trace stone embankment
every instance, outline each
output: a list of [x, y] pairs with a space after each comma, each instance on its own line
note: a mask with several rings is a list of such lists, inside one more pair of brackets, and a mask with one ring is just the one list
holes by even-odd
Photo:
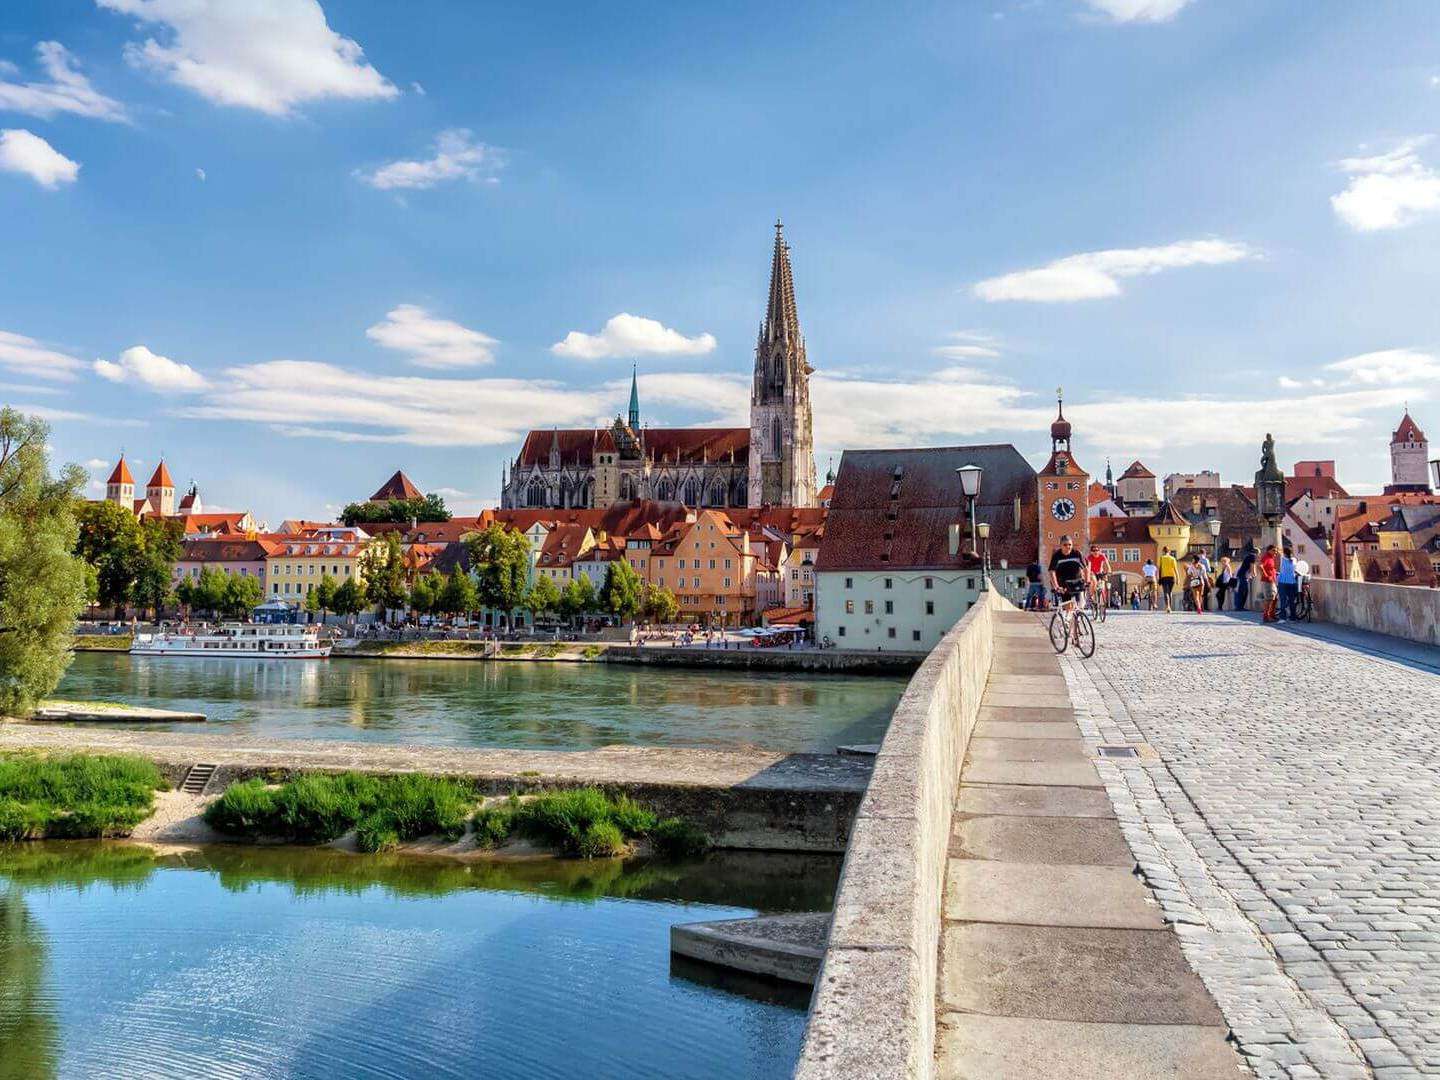
[[680, 816], [702, 828], [719, 847], [810, 852], [842, 852], [871, 771], [869, 759], [831, 754], [788, 754], [757, 750], [619, 747], [577, 752], [423, 747], [312, 740], [271, 740], [187, 733], [99, 730], [15, 723], [0, 725], [0, 750], [36, 750], [139, 754], [157, 763], [172, 784], [179, 782], [194, 764], [205, 763], [217, 766], [206, 792], [217, 793], [229, 782], [254, 776], [281, 780], [308, 772], [356, 771], [371, 774], [420, 773], [473, 779], [484, 795], [591, 786], [626, 793], [666, 816]]
[[874, 675], [900, 675], [913, 673], [925, 658], [922, 653], [852, 651], [831, 649], [801, 649], [734, 647], [729, 649], [684, 647], [680, 648], [658, 644], [641, 646], [609, 646], [602, 657], [606, 662], [664, 666], [724, 668], [766, 671], [798, 671]]

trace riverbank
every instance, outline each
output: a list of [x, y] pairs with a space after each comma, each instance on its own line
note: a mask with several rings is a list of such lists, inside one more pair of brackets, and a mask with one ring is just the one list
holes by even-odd
[[609, 747], [584, 751], [485, 750], [306, 740], [273, 740], [189, 733], [105, 730], [13, 723], [0, 725], [0, 749], [137, 755], [154, 763], [172, 787], [179, 787], [195, 764], [214, 765], [216, 770], [200, 794], [218, 793], [231, 782], [259, 777], [274, 783], [309, 773], [355, 772], [375, 776], [414, 774], [465, 779], [484, 795], [501, 796], [588, 787], [630, 797], [665, 817], [681, 817], [704, 831], [716, 847], [749, 850], [843, 852], [851, 824], [871, 773], [868, 759], [829, 754], [789, 754], [751, 749], [715, 750], [688, 748]]
[[144, 723], [203, 722], [207, 719], [204, 713], [135, 706], [117, 702], [96, 701], [90, 702], [55, 700], [43, 700], [29, 718], [30, 722], [103, 722], [118, 723], [133, 722]]

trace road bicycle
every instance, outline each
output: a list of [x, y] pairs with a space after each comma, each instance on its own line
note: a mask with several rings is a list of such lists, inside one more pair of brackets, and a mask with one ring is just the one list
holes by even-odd
[[1292, 615], [1294, 620], [1311, 622], [1313, 614], [1313, 600], [1308, 579], [1300, 587], [1294, 605]]
[[1094, 621], [1102, 624], [1106, 621], [1108, 614], [1108, 587], [1100, 584], [1091, 584], [1087, 590], [1088, 611]]
[[1094, 655], [1096, 639], [1092, 620], [1081, 607], [1078, 595], [1061, 600], [1049, 623], [1049, 638], [1057, 654], [1065, 652], [1072, 642], [1082, 657], [1088, 658]]

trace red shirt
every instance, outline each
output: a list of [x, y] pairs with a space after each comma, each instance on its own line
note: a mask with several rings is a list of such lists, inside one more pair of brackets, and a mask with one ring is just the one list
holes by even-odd
[[1278, 571], [1277, 560], [1273, 554], [1267, 553], [1260, 559], [1260, 571], [1262, 580], [1266, 582], [1276, 582], [1278, 577]]
[[1092, 574], [1099, 575], [1103, 569], [1105, 562], [1105, 558], [1104, 554], [1098, 551], [1092, 551], [1088, 558], [1089, 568]]

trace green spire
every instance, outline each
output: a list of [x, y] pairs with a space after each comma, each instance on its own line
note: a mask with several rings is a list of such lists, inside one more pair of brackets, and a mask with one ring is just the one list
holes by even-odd
[[630, 395], [628, 418], [629, 427], [633, 430], [638, 430], [639, 424], [638, 380], [636, 367], [632, 364], [632, 385]]

